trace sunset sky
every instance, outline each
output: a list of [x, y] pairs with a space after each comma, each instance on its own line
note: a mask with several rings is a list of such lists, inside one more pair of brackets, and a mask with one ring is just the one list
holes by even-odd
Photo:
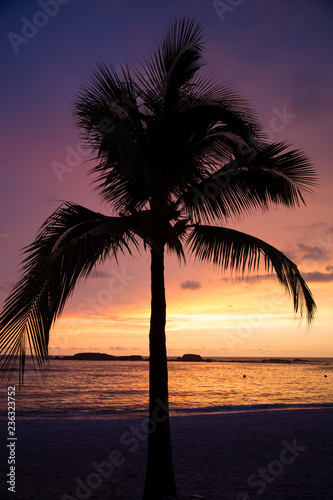
[[[310, 287], [318, 307], [314, 324], [308, 327], [305, 319], [295, 318], [291, 299], [272, 276], [266, 276], [263, 270], [246, 280], [196, 263], [189, 258], [186, 266], [180, 266], [175, 258], [169, 256], [166, 263], [167, 323], [167, 343], [169, 356], [192, 352], [207, 356], [333, 356], [332, 308], [333, 254], [332, 188], [333, 72], [333, 2], [326, 0], [281, 0], [277, 2], [264, 0], [188, 1], [81, 0], [1, 1], [1, 137], [0, 301], [1, 305], [18, 278], [22, 248], [30, 243], [41, 224], [64, 199], [107, 214], [110, 209], [99, 200], [91, 185], [93, 178], [86, 175], [92, 165], [73, 125], [72, 105], [76, 92], [99, 60], [108, 60], [116, 67], [125, 62], [135, 65], [142, 63], [161, 38], [170, 22], [184, 15], [190, 15], [202, 23], [205, 46], [206, 71], [213, 73], [248, 99], [256, 110], [270, 139], [276, 141], [287, 139], [308, 154], [317, 169], [319, 184], [306, 206], [296, 210], [274, 209], [265, 214], [255, 213], [234, 222], [230, 227], [253, 234], [282, 250], [296, 263]], [[150, 292], [149, 255], [144, 251], [133, 258], [121, 257], [118, 265], [110, 260], [77, 289], [51, 333], [50, 354], [70, 354], [83, 351], [107, 352], [111, 354], [148, 354]], [[56, 168], [59, 163], [67, 167], [61, 176]]]

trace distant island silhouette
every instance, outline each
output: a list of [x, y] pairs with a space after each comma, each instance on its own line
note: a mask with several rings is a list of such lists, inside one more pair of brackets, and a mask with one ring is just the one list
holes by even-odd
[[[296, 358], [292, 359], [271, 358], [263, 359], [246, 359], [232, 358], [226, 359], [202, 358], [202, 356], [198, 354], [184, 354], [184, 355], [168, 360], [170, 361], [185, 362], [210, 362], [235, 363], [266, 363], [289, 364], [297, 363], [301, 364], [310, 362], [309, 360]], [[67, 355], [61, 356], [50, 356], [50, 360], [74, 360], [105, 361], [148, 361], [149, 357], [143, 357], [140, 355], [132, 355], [116, 356], [104, 353], [92, 352], [84, 352], [82, 353], [77, 353], [71, 356]]]
[[110, 360], [133, 361], [142, 361], [143, 359], [141, 355], [114, 356], [104, 353], [88, 352], [83, 353], [78, 353], [71, 356], [55, 356], [50, 359], [73, 360], [81, 360], [98, 361]]
[[179, 357], [178, 356], [177, 361], [196, 362], [200, 362], [204, 361], [202, 357], [200, 355], [196, 354], [185, 354], [181, 357]]

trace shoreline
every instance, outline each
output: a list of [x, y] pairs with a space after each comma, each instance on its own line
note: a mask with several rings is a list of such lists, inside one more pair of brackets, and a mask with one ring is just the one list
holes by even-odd
[[[298, 499], [331, 500], [333, 488], [333, 408], [311, 409], [270, 410], [229, 413], [200, 414], [181, 416], [172, 415], [170, 419], [173, 443], [174, 465], [179, 498], [188, 498], [192, 495], [200, 495], [206, 500]], [[85, 419], [55, 419], [41, 420], [17, 419], [16, 467], [17, 467], [15, 500], [33, 500], [41, 498], [45, 500], [76, 499], [90, 489], [89, 499], [111, 498], [115, 500], [140, 500], [143, 489], [146, 458], [146, 438], [143, 431], [147, 417], [101, 420]], [[115, 459], [111, 476], [103, 479], [100, 475], [107, 470], [99, 467], [106, 463], [112, 452]], [[98, 480], [98, 473], [102, 483], [96, 488], [88, 487], [89, 477]], [[5, 478], [8, 467], [2, 456], [0, 469], [1, 479]], [[0, 422], [3, 447], [5, 442], [6, 423]]]
[[[179, 418], [184, 418], [194, 416], [209, 416], [228, 415], [247, 414], [267, 412], [282, 412], [324, 410], [333, 409], [333, 403], [327, 402], [321, 403], [294, 403], [288, 404], [272, 403], [274, 404], [258, 403], [238, 406], [204, 407], [174, 410], [170, 409], [170, 419]], [[117, 421], [146, 418], [148, 415], [148, 410], [132, 411], [124, 412], [121, 410], [108, 413], [106, 409], [106, 412], [94, 413], [83, 412], [79, 414], [74, 413], [66, 414], [54, 414], [50, 413], [40, 414], [31, 413], [30, 415], [20, 415], [18, 412], [15, 420], [24, 422], [29, 421], [82, 421]], [[7, 422], [8, 418], [6, 412], [0, 415], [0, 427], [2, 422]]]

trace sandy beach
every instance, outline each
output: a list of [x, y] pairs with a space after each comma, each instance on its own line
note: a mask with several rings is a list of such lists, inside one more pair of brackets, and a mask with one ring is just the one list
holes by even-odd
[[[179, 498], [202, 498], [206, 500], [299, 499], [333, 500], [333, 409], [314, 409], [310, 410], [267, 411], [246, 413], [180, 416], [172, 416], [172, 431], [174, 447], [174, 462]], [[16, 500], [65, 500], [81, 498], [119, 500], [140, 500], [143, 489], [146, 456], [145, 419], [127, 419], [123, 420], [17, 420], [16, 463], [16, 490], [14, 495], [4, 487], [8, 470], [6, 447], [6, 422], [1, 422], [2, 449], [1, 456], [1, 498], [12, 498]]]

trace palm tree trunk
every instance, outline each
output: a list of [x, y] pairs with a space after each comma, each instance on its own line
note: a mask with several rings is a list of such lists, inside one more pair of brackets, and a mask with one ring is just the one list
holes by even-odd
[[153, 248], [151, 252], [151, 312], [150, 331], [149, 390], [149, 416], [150, 422], [148, 432], [148, 457], [143, 500], [161, 500], [166, 496], [177, 496], [173, 469], [171, 439], [169, 418], [168, 395], [168, 379], [165, 329], [166, 319], [166, 307], [164, 277], [164, 244], [159, 249]]

